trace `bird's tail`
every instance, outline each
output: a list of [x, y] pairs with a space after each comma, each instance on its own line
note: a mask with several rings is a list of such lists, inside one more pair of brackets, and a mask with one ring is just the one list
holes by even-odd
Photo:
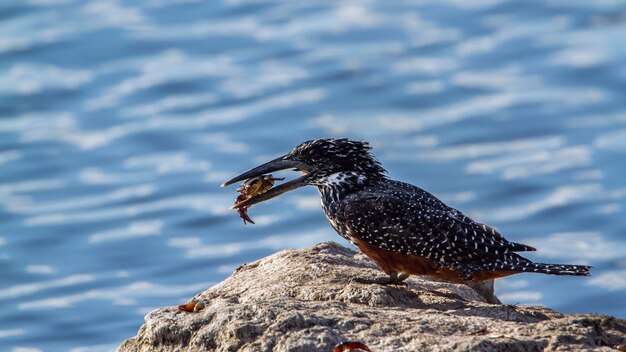
[[550, 275], [588, 276], [590, 275], [591, 266], [537, 263], [531, 261], [514, 253], [507, 253], [506, 257], [496, 261], [481, 264], [468, 268], [469, 272], [474, 273], [488, 271], [507, 271], [549, 274]]
[[543, 263], [536, 263], [529, 261], [525, 262], [522, 262], [510, 264], [509, 267], [504, 266], [499, 270], [510, 270], [518, 272], [540, 273], [544, 274], [555, 275], [582, 276], [589, 276], [592, 266], [578, 265], [549, 264]]
[[525, 263], [517, 266], [516, 269], [525, 272], [534, 272], [546, 274], [557, 275], [582, 276], [589, 276], [590, 274], [591, 266], [579, 265], [548, 264], [544, 263], [535, 263], [531, 262], [528, 264]]

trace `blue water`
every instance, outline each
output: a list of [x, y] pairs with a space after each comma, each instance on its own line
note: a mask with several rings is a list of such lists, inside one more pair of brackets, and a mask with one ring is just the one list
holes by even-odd
[[520, 275], [498, 282], [498, 295], [507, 303], [542, 304], [563, 312], [600, 313], [626, 317], [626, 162], [626, 3], [622, 1], [459, 1], [236, 1], [153, 0], [149, 1], [2, 0], [0, 10], [0, 351], [109, 351], [137, 331], [146, 313], [158, 306], [178, 304], [229, 275], [237, 266], [286, 248], [303, 247], [330, 240], [341, 241], [324, 219], [315, 189], [302, 189], [251, 209], [250, 215], [258, 224], [246, 226], [228, 207], [235, 200], [234, 188], [218, 188], [226, 178], [286, 152], [303, 140], [326, 136], [346, 136], [368, 140], [392, 177], [419, 185], [472, 216], [498, 228], [510, 239], [540, 248], [532, 259], [559, 263], [592, 264], [595, 268], [591, 278]]

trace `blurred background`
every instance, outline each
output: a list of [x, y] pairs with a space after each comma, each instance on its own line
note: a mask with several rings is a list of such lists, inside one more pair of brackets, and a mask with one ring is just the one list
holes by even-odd
[[626, 1], [523, 1], [495, 0], [341, 1], [220, 1], [154, 0], [149, 1], [3, 0], [0, 4], [0, 342], [2, 351], [110, 351], [137, 331], [146, 313], [159, 306], [179, 304], [229, 275], [238, 266], [286, 248], [299, 248], [330, 240], [349, 245], [333, 232], [323, 215], [315, 188], [302, 189], [251, 209], [250, 215], [258, 224], [245, 226], [229, 207], [237, 195], [234, 188], [220, 189], [219, 184], [237, 173], [282, 154], [304, 140], [338, 135], [368, 140], [391, 177], [419, 185], [477, 219], [495, 226], [511, 240], [537, 246], [533, 260], [594, 265], [593, 277], [581, 278], [520, 275], [498, 281], [497, 294], [506, 303], [539, 304], [564, 312], [611, 314], [626, 319], [626, 162]]

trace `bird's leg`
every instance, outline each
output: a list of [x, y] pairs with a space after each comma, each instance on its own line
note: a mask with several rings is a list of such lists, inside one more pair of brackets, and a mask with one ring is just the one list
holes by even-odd
[[387, 277], [371, 278], [354, 278], [353, 281], [358, 283], [369, 284], [389, 285], [400, 284], [404, 284], [403, 281], [409, 276], [403, 273], [399, 274], [394, 272]]
[[410, 274], [409, 274], [402, 272], [397, 276], [396, 282], [394, 283], [399, 284], [404, 284], [404, 281], [409, 278]]

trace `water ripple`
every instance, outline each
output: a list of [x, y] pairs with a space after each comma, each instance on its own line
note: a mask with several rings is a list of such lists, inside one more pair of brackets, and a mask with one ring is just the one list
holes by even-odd
[[417, 0], [401, 2], [361, 1], [322, 2], [151, 0], [140, 3], [124, 0], [8, 0], [0, 3], [0, 257], [1, 346], [7, 351], [107, 351], [137, 331], [142, 316], [157, 306], [177, 304], [227, 276], [240, 265], [286, 248], [307, 246], [325, 240], [344, 241], [327, 226], [315, 189], [301, 189], [251, 209], [257, 224], [244, 226], [235, 212], [228, 209], [237, 195], [233, 188], [219, 188], [220, 183], [239, 172], [283, 154], [305, 139], [343, 135], [369, 141], [391, 177], [418, 184], [461, 210], [495, 226], [513, 240], [537, 246], [536, 259], [594, 265], [592, 278], [558, 278], [524, 274], [497, 282], [500, 298], [509, 303], [543, 304], [563, 312], [615, 314], [624, 318], [624, 242], [626, 198], [625, 170], [626, 111], [623, 96], [626, 68], [624, 5], [619, 1], [551, 1], [540, 4], [506, 0]]

